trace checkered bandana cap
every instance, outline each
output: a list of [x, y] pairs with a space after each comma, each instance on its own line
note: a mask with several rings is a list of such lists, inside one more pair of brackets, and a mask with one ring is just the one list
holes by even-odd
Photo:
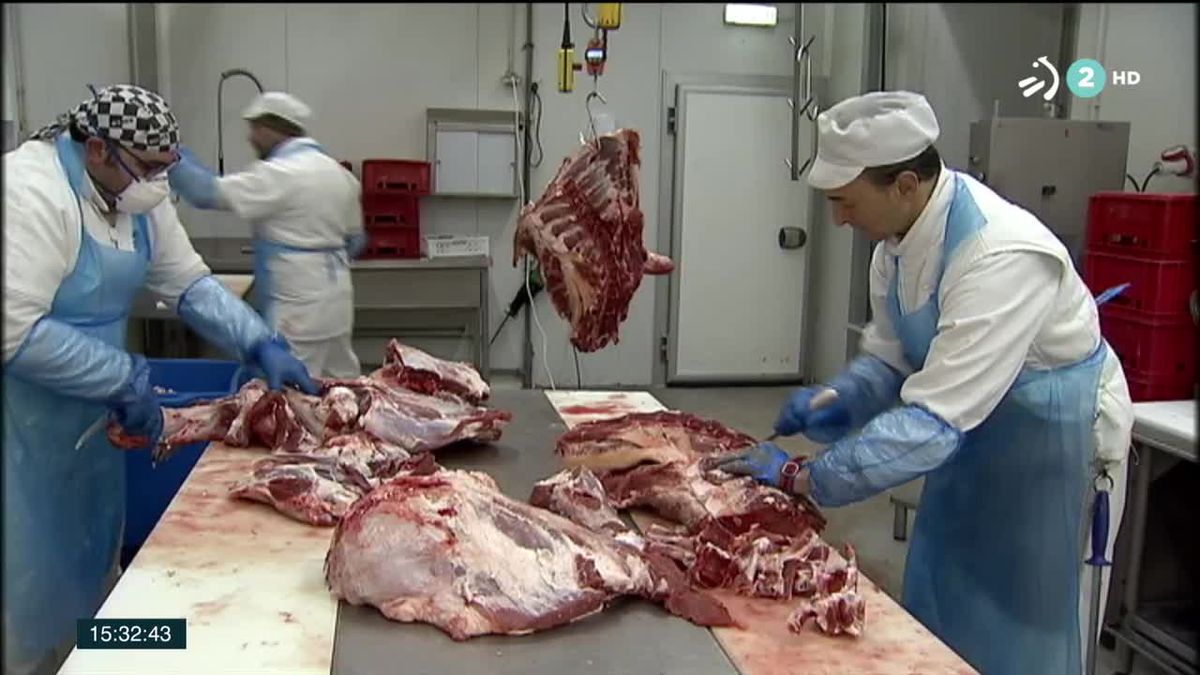
[[35, 132], [30, 138], [42, 140], [52, 140], [65, 130], [72, 121], [86, 134], [111, 139], [126, 148], [139, 151], [168, 152], [176, 150], [179, 142], [178, 124], [166, 101], [158, 94], [138, 86], [121, 84], [98, 89], [92, 88], [93, 97], [83, 101], [69, 112], [58, 117], [56, 121]]

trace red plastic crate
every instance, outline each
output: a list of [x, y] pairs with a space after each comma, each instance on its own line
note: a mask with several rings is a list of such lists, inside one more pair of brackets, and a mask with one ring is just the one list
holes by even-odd
[[1101, 192], [1091, 196], [1089, 200], [1087, 235], [1087, 250], [1112, 252], [1166, 260], [1183, 260], [1195, 256], [1197, 252], [1196, 194], [1164, 194], [1109, 192]]
[[421, 258], [419, 229], [411, 228], [389, 228], [379, 229], [367, 228], [368, 242], [361, 257], [365, 259], [406, 258]]
[[1100, 309], [1100, 324], [1102, 334], [1119, 358], [1126, 371], [1134, 371], [1151, 381], [1162, 382], [1194, 381], [1196, 374], [1196, 346], [1197, 328], [1190, 314], [1159, 318], [1116, 312], [1106, 306]]
[[1125, 374], [1132, 401], [1139, 402], [1193, 399], [1197, 393], [1195, 382], [1191, 380], [1163, 381], [1152, 378], [1132, 370], [1126, 370]]
[[1160, 316], [1188, 313], [1191, 294], [1196, 290], [1195, 260], [1173, 261], [1152, 260], [1088, 250], [1085, 260], [1085, 280], [1090, 290], [1096, 294], [1124, 283], [1131, 283], [1130, 287], [1109, 302], [1106, 307], [1121, 308], [1139, 313]]
[[403, 221], [414, 225], [419, 223], [420, 207], [420, 200], [417, 196], [384, 193], [380, 194], [371, 194], [363, 193], [361, 200], [364, 215], [373, 214], [390, 214], [401, 216]]
[[362, 161], [362, 188], [364, 195], [381, 193], [423, 195], [429, 194], [431, 181], [431, 164], [425, 161], [382, 159], [372, 159]]
[[413, 229], [419, 231], [419, 220], [414, 213], [392, 212], [364, 212], [364, 227], [378, 229]]

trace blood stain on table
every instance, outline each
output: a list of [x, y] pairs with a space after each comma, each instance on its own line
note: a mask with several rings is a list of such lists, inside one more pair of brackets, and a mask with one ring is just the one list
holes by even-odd
[[613, 405], [573, 405], [562, 408], [559, 412], [565, 415], [583, 415], [606, 414], [621, 411], [620, 407]]

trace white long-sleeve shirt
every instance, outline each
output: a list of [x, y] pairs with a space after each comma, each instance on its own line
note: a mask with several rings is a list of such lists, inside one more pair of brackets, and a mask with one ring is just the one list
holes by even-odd
[[[1071, 264], [1067, 249], [1034, 215], [1009, 202], [969, 176], [959, 173], [987, 222], [979, 236], [962, 241], [947, 265], [939, 293], [940, 320], [924, 366], [915, 372], [905, 358], [888, 314], [887, 297], [890, 280], [899, 273], [898, 296], [904, 313], [913, 312], [929, 300], [938, 278], [947, 215], [954, 193], [954, 174], [943, 167], [928, 204], [903, 239], [883, 241], [875, 250], [871, 267], [870, 288], [873, 319], [863, 332], [862, 347], [907, 375], [900, 396], [905, 403], [922, 405], [964, 432], [977, 427], [992, 413], [1023, 368], [1044, 369], [1071, 364], [1089, 356], [1101, 340], [1097, 309], [1091, 294]], [[1124, 461], [1129, 447], [1133, 412], [1123, 371], [1115, 355], [1110, 351], [1102, 367], [1095, 434], [1099, 457], [1109, 461]]]
[[[105, 218], [108, 208], [85, 173], [78, 201], [70, 186], [53, 142], [28, 141], [3, 157], [4, 185], [4, 362], [13, 357], [35, 323], [48, 312], [61, 283], [74, 270], [81, 246], [80, 211], [83, 217], [83, 227], [99, 244], [133, 252], [133, 216], [119, 212], [113, 226]], [[148, 232], [152, 253], [145, 286], [172, 307], [193, 282], [211, 272], [194, 249], [169, 198], [150, 211]]]
[[[348, 236], [362, 231], [361, 189], [358, 180], [334, 159], [315, 149], [290, 152], [295, 144], [313, 144], [313, 138], [289, 139], [275, 151], [270, 159], [255, 161], [243, 171], [217, 178], [218, 197], [222, 205], [253, 225], [256, 236], [293, 247], [306, 249], [343, 247]], [[283, 253], [270, 261], [272, 308], [269, 316], [275, 327], [291, 340], [317, 341], [351, 332], [353, 317], [353, 292], [345, 253], [338, 254], [343, 263], [333, 270], [332, 279], [328, 265], [313, 254]]]

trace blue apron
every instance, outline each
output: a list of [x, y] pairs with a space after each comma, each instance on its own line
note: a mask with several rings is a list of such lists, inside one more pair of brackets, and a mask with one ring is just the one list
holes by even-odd
[[[268, 325], [278, 330], [272, 308], [271, 298], [273, 289], [270, 271], [270, 263], [273, 258], [284, 253], [297, 253], [319, 255], [323, 256], [330, 283], [336, 282], [336, 275], [339, 267], [348, 265], [348, 258], [344, 258], [341, 253], [347, 250], [346, 245], [323, 248], [302, 248], [281, 243], [256, 234], [253, 241], [254, 259], [254, 277], [255, 299]], [[320, 145], [313, 143], [294, 143], [279, 152], [272, 152], [268, 158], [292, 155], [312, 150], [327, 154]]]
[[[905, 569], [903, 604], [917, 618], [983, 674], [1072, 674], [1081, 671], [1078, 608], [1081, 563], [1086, 536], [1083, 518], [1095, 445], [1092, 434], [1097, 405], [1097, 389], [1107, 347], [1104, 342], [1087, 358], [1067, 366], [1044, 371], [1023, 370], [986, 422], [966, 434], [962, 446], [946, 464], [926, 475]], [[955, 175], [955, 193], [947, 218], [943, 252], [936, 286], [927, 304], [908, 314], [902, 312], [898, 295], [898, 263], [888, 291], [889, 315], [911, 367], [922, 368], [939, 320], [938, 294], [948, 261], [962, 242], [978, 234], [987, 223], [961, 177]]]
[[[125, 461], [123, 453], [109, 444], [104, 433], [95, 434], [79, 451], [74, 446], [84, 430], [108, 410], [104, 405], [61, 395], [7, 373], [4, 377], [4, 635], [5, 673], [25, 673], [45, 664], [57, 649], [74, 641], [77, 619], [92, 617], [102, 603], [106, 580], [118, 560], [125, 501]], [[75, 268], [62, 282], [46, 315], [123, 350], [128, 316], [136, 293], [142, 287], [151, 257], [147, 216], [134, 216], [134, 252], [118, 250], [94, 241], [84, 224], [79, 195], [84, 184], [81, 148], [64, 133], [54, 143], [77, 201], [80, 220], [81, 243]]]

